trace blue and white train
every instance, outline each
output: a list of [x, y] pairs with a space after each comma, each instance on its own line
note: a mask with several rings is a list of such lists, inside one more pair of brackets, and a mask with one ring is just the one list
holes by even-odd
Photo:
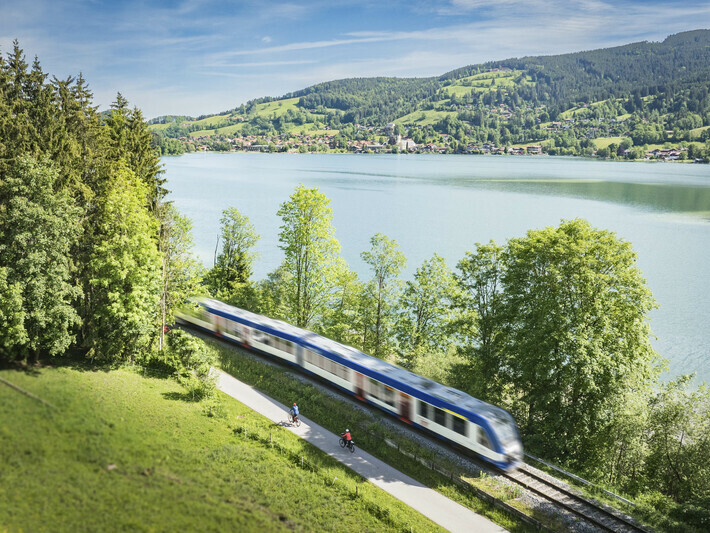
[[212, 299], [199, 299], [197, 313], [179, 313], [178, 320], [207, 330], [250, 349], [279, 358], [309, 373], [319, 376], [332, 384], [406, 422], [429, 431], [444, 439], [474, 452], [483, 459], [501, 469], [515, 468], [522, 460], [523, 454], [522, 446], [515, 422], [511, 415], [505, 410], [366, 354], [358, 350], [286, 323], [234, 307]]

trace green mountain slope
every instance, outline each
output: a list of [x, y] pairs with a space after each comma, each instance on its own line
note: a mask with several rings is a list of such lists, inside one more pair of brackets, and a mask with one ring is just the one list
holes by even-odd
[[545, 152], [591, 155], [599, 146], [607, 156], [640, 156], [642, 150], [632, 154], [631, 148], [670, 142], [684, 149], [684, 158], [702, 155], [710, 124], [710, 30], [697, 30], [670, 36], [662, 42], [642, 42], [611, 48], [551, 56], [533, 56], [471, 65], [431, 78], [357, 78], [325, 82], [276, 98], [260, 98], [222, 114], [195, 120], [161, 117], [152, 121], [160, 138], [210, 138], [213, 144], [234, 137], [261, 136], [261, 143], [275, 142], [280, 146], [311, 136], [325, 136], [330, 148], [352, 148], [356, 140], [382, 141], [397, 134], [409, 136], [418, 144], [437, 143], [451, 151], [462, 151], [485, 144], [504, 146], [540, 144]]

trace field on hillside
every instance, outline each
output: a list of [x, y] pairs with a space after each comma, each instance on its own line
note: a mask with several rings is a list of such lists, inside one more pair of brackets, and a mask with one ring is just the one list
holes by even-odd
[[[5, 531], [294, 531], [439, 531], [436, 525], [282, 428], [222, 394], [218, 404], [192, 402], [175, 381], [143, 376], [129, 369], [101, 370], [60, 367], [32, 371], [0, 370], [0, 377], [44, 399], [52, 408], [0, 382], [0, 530]], [[264, 439], [243, 438], [244, 428]]]

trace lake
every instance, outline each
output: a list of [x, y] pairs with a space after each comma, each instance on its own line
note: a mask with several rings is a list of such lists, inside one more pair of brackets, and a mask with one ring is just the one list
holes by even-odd
[[523, 236], [528, 230], [558, 225], [562, 219], [585, 218], [596, 228], [610, 230], [631, 243], [638, 255], [638, 264], [660, 306], [651, 316], [655, 347], [671, 364], [665, 378], [696, 371], [700, 380], [710, 381], [710, 220], [710, 166], [693, 164], [609, 162], [568, 158], [452, 155], [401, 155], [204, 153], [163, 158], [170, 200], [192, 221], [197, 254], [208, 267], [212, 267], [222, 210], [232, 205], [251, 220], [261, 237], [257, 249], [259, 257], [255, 265], [255, 279], [262, 279], [279, 265], [283, 257], [278, 245], [280, 218], [275, 214], [299, 184], [318, 188], [331, 199], [337, 238], [341, 241], [343, 257], [362, 280], [371, 276], [359, 253], [368, 249], [371, 236], [380, 231], [398, 242], [408, 261], [405, 279], [436, 252], [445, 258], [451, 269], [476, 243], [494, 240], [503, 245], [508, 238]]

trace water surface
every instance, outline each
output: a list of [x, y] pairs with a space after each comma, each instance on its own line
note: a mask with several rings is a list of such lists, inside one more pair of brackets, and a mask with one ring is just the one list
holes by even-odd
[[408, 261], [405, 279], [434, 252], [444, 257], [451, 268], [477, 243], [493, 239], [501, 244], [530, 230], [558, 225], [562, 219], [585, 218], [596, 228], [612, 230], [631, 243], [638, 255], [638, 264], [661, 308], [651, 314], [655, 348], [671, 362], [669, 376], [696, 371], [701, 379], [710, 380], [710, 328], [706, 325], [710, 314], [710, 166], [690, 164], [606, 162], [567, 158], [434, 155], [402, 155], [205, 153], [163, 158], [170, 196], [182, 213], [193, 220], [196, 250], [206, 266], [212, 266], [222, 210], [232, 205], [248, 216], [262, 237], [257, 247], [260, 256], [255, 265], [255, 278], [259, 279], [275, 269], [284, 257], [278, 248], [279, 218], [276, 213], [298, 184], [320, 188], [331, 200], [336, 231], [345, 260], [364, 280], [371, 276], [359, 253], [369, 248], [369, 238], [379, 231], [398, 241]]

